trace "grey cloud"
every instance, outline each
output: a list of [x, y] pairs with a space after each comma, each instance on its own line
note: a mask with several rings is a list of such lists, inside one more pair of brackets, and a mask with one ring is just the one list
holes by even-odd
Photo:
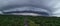
[[[53, 14], [57, 14], [57, 13], [54, 13], [56, 11], [57, 8], [59, 9], [58, 7], [60, 7], [59, 5], [57, 8], [54, 8], [58, 4], [60, 0], [0, 0], [0, 9], [2, 12], [3, 10], [5, 11], [6, 9], [8, 12], [9, 10], [11, 11], [14, 10], [15, 11], [16, 10], [17, 11], [17, 10], [16, 10], [17, 8], [20, 8], [20, 11], [21, 9], [24, 9], [20, 7], [30, 7], [30, 8], [26, 8], [25, 10], [29, 9], [28, 10], [31, 10], [32, 9], [33, 10], [33, 7], [36, 8], [36, 9], [34, 9], [34, 11], [40, 10], [43, 9], [49, 11], [49, 12], [46, 12], [50, 14], [51, 13], [53, 15]], [[37, 9], [37, 8], [41, 8], [41, 9]], [[59, 11], [58, 13], [60, 13]], [[14, 9], [15, 9], [15, 10]], [[19, 9], [18, 9], [19, 10]]]

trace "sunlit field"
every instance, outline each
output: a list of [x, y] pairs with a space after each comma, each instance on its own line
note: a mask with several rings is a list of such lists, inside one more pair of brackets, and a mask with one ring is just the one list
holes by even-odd
[[27, 16], [15, 15], [0, 15], [0, 26], [24, 26], [24, 18], [27, 18], [28, 24], [28, 26], [60, 26], [60, 18], [58, 17], [49, 17], [37, 16]]

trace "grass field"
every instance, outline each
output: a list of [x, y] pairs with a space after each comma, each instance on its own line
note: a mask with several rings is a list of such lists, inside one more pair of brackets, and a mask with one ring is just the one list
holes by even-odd
[[58, 17], [45, 17], [39, 16], [41, 17], [37, 16], [36, 17], [30, 16], [23, 16], [11, 15], [0, 15], [0, 26], [24, 26], [24, 19], [25, 17], [28, 18], [28, 22], [29, 26], [60, 26], [60, 18]]
[[[31, 24], [33, 22], [33, 26], [35, 22], [35, 26], [60, 26], [60, 17], [30, 17], [29, 19], [32, 20], [30, 21]], [[33, 21], [31, 22], [31, 21]], [[32, 26], [32, 25], [31, 26]]]
[[23, 26], [23, 25], [24, 20], [23, 22], [24, 18], [20, 16], [14, 16], [8, 15], [10, 16], [6, 15], [0, 15], [0, 26]]

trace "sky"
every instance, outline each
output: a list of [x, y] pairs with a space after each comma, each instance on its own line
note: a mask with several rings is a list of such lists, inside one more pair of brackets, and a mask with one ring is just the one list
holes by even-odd
[[[28, 10], [32, 10], [40, 12], [42, 11], [47, 12], [50, 16], [60, 16], [60, 0], [0, 0], [0, 14], [3, 14], [2, 11], [6, 12], [6, 11], [10, 12], [8, 11], [21, 11]], [[50, 15], [50, 14], [51, 14], [52, 15]]]

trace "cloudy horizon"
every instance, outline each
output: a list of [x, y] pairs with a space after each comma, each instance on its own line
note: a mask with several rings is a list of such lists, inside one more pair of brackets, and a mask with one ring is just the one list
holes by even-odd
[[[49, 14], [50, 16], [60, 16], [60, 2], [59, 2], [60, 0], [0, 0], [0, 11], [1, 11], [0, 14], [3, 14], [3, 12], [7, 11], [10, 12], [10, 11], [27, 11], [27, 10], [30, 10], [30, 11], [33, 10], [33, 11], [38, 11], [38, 12], [45, 12]], [[2, 12], [2, 11], [4, 11]]]

